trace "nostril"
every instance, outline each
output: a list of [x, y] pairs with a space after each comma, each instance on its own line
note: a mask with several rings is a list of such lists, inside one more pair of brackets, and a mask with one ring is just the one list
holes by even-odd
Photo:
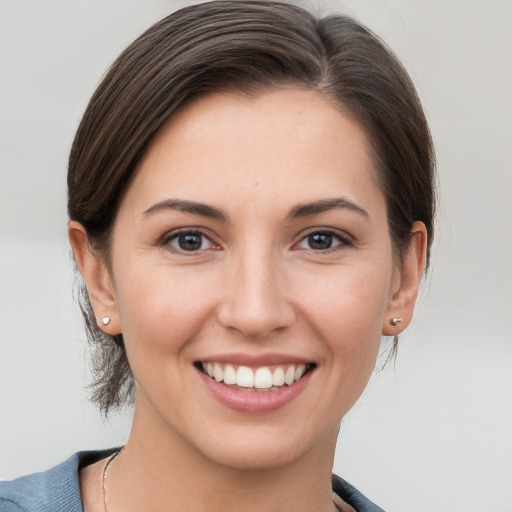
[[219, 313], [218, 318], [220, 324], [226, 328], [233, 331], [237, 331], [247, 338], [252, 339], [264, 338], [274, 334], [285, 329], [293, 323], [295, 316], [293, 309], [286, 305], [275, 305], [273, 306], [269, 304], [262, 306], [248, 304], [244, 307], [241, 303], [234, 305], [228, 305]]
[[238, 331], [248, 338], [256, 339], [266, 337], [293, 324], [296, 314], [295, 309], [286, 294], [274, 264], [265, 254], [253, 254], [244, 258], [240, 263], [242, 268], [234, 268], [232, 273], [226, 279], [225, 294], [219, 304], [217, 312], [217, 319], [221, 325], [233, 331]]

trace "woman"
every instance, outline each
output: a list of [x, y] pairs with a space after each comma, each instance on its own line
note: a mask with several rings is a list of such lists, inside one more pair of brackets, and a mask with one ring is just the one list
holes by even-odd
[[339, 16], [317, 19], [297, 6], [271, 2], [228, 0], [187, 7], [150, 28], [118, 58], [95, 93], [85, 113], [71, 151], [68, 178], [69, 237], [84, 284], [82, 305], [90, 339], [97, 347], [95, 400], [105, 413], [135, 398], [133, 428], [125, 448], [103, 452], [82, 452], [49, 471], [0, 486], [3, 510], [67, 510], [104, 511], [179, 510], [360, 511], [381, 510], [347, 483], [331, 474], [339, 423], [363, 391], [374, 366], [382, 335], [397, 337], [410, 323], [420, 280], [427, 263], [433, 228], [433, 152], [427, 125], [412, 83], [394, 56], [374, 35], [349, 18]]

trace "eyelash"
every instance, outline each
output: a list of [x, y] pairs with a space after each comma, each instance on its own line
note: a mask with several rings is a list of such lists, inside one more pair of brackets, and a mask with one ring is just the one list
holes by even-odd
[[336, 251], [341, 249], [345, 247], [349, 247], [354, 245], [352, 239], [347, 235], [336, 230], [323, 228], [315, 228], [306, 233], [301, 239], [294, 247], [298, 247], [302, 243], [307, 241], [310, 237], [316, 235], [332, 237], [340, 242], [335, 245], [324, 249], [320, 249], [316, 250], [311, 248], [303, 248], [307, 251], [313, 253], [328, 253]]
[[[166, 234], [161, 241], [161, 245], [168, 247], [173, 252], [181, 254], [187, 254], [192, 255], [205, 250], [219, 250], [219, 245], [212, 241], [211, 237], [207, 235], [199, 229], [182, 229]], [[310, 237], [315, 236], [331, 237], [331, 239], [338, 239], [338, 243], [325, 249], [317, 249], [306, 247], [302, 248], [311, 253], [329, 253], [339, 250], [344, 247], [353, 246], [353, 241], [346, 235], [332, 229], [321, 229], [316, 228], [309, 231], [292, 247], [300, 249], [300, 244], [307, 242]], [[178, 247], [173, 247], [170, 242], [179, 241], [181, 236], [200, 237], [200, 247], [196, 249], [188, 250]], [[203, 249], [202, 246], [206, 240], [214, 247]]]
[[188, 250], [181, 248], [171, 246], [171, 242], [176, 240], [179, 244], [179, 238], [182, 236], [194, 236], [201, 237], [201, 246], [206, 240], [215, 247], [209, 249], [218, 250], [219, 246], [212, 241], [211, 237], [208, 236], [199, 229], [183, 229], [166, 234], [162, 239], [160, 243], [164, 246], [167, 246], [173, 252], [181, 254], [188, 254], [192, 255], [202, 250], [208, 250], [208, 249]]

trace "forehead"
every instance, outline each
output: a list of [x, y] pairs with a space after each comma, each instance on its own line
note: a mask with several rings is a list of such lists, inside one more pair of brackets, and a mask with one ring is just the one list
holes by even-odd
[[199, 97], [176, 112], [151, 143], [140, 163], [134, 180], [127, 194], [144, 201], [165, 200], [169, 195], [207, 201], [245, 196], [255, 202], [260, 195], [266, 200], [293, 198], [297, 202], [308, 201], [315, 195], [328, 198], [335, 190], [344, 195], [357, 194], [362, 201], [369, 192], [374, 194], [377, 180], [370, 156], [368, 140], [363, 129], [333, 104], [314, 91], [284, 89], [251, 96], [227, 93], [215, 93]]

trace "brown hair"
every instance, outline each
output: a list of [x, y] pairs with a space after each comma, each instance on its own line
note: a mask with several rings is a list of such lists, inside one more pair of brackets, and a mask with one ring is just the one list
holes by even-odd
[[[333, 15], [318, 19], [302, 8], [282, 2], [251, 0], [221, 0], [185, 7], [158, 22], [131, 44], [112, 65], [90, 101], [79, 127], [70, 153], [68, 179], [68, 211], [70, 219], [80, 222], [86, 230], [91, 243], [108, 262], [109, 240], [117, 211], [141, 157], [152, 139], [177, 108], [198, 95], [213, 91], [232, 91], [250, 93], [286, 85], [314, 90], [332, 100], [364, 127], [369, 136], [382, 190], [386, 198], [390, 233], [396, 253], [401, 256], [409, 244], [411, 224], [418, 219], [425, 223], [428, 234], [428, 254], [433, 236], [434, 190], [434, 154], [428, 126], [413, 84], [399, 61], [378, 37], [356, 21], [346, 16]], [[89, 339], [96, 348], [93, 358], [94, 384], [93, 399], [105, 413], [133, 398], [134, 383], [124, 348], [122, 334], [113, 337], [105, 334], [98, 328], [85, 287], [81, 287], [81, 303]]]

